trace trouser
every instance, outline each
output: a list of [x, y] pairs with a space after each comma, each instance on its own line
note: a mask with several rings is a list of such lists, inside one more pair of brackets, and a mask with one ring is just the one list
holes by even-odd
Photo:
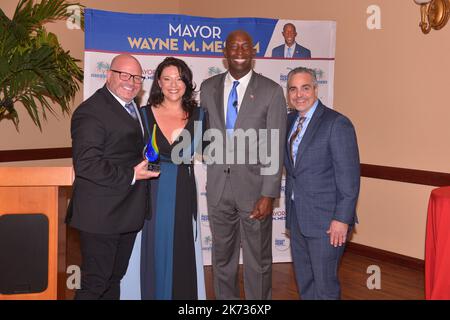
[[82, 261], [81, 270], [81, 289], [77, 290], [75, 296], [75, 300], [118, 300], [120, 297], [120, 282], [126, 272], [137, 232], [110, 235], [96, 234], [80, 231], [80, 237]]
[[253, 300], [271, 299], [272, 295], [272, 216], [270, 215], [262, 221], [249, 218], [251, 212], [242, 210], [237, 206], [229, 178], [227, 179], [221, 199], [217, 206], [208, 206], [208, 212], [212, 236], [212, 258], [214, 287], [216, 299], [224, 300], [240, 298], [238, 273], [239, 267], [240, 246], [242, 245], [244, 276], [244, 290], [246, 299]]
[[338, 275], [339, 264], [344, 251], [345, 246], [335, 247], [330, 244], [330, 236], [324, 232], [324, 237], [308, 237], [302, 234], [301, 229], [301, 221], [299, 224], [295, 211], [295, 206], [292, 211], [290, 231], [291, 239], [291, 249], [298, 289], [302, 300], [335, 300], [340, 299], [341, 290]]

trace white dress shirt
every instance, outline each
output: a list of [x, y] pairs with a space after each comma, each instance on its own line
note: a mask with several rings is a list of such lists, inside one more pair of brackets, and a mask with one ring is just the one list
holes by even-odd
[[246, 75], [238, 80], [234, 79], [229, 72], [228, 74], [227, 72], [224, 83], [224, 105], [224, 119], [226, 119], [228, 100], [233, 84], [234, 81], [239, 81], [239, 84], [236, 89], [237, 90], [238, 98], [237, 112], [239, 113], [240, 108], [243, 98], [252, 75], [252, 70], [246, 74]]

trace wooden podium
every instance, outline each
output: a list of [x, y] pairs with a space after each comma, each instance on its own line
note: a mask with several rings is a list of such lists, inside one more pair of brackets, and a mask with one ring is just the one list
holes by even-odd
[[[44, 291], [37, 293], [9, 294], [0, 294], [0, 300], [63, 299], [65, 295], [66, 263], [66, 227], [64, 223], [65, 214], [71, 191], [74, 175], [72, 167], [0, 167], [0, 216], [7, 214], [12, 214], [16, 215], [40, 213], [46, 216], [48, 220], [48, 286]], [[0, 263], [8, 263], [6, 260]]]

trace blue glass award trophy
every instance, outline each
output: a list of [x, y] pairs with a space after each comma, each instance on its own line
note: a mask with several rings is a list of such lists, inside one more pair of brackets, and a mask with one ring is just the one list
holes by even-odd
[[156, 124], [154, 124], [153, 131], [151, 136], [145, 148], [144, 149], [144, 158], [148, 160], [148, 170], [150, 171], [159, 172], [160, 170], [160, 158], [159, 151], [156, 140]]

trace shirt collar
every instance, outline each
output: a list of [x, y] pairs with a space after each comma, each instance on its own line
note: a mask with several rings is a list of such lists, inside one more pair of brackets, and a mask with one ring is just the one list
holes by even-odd
[[247, 74], [238, 80], [234, 79], [234, 77], [228, 72], [225, 80], [231, 84], [235, 81], [239, 81], [240, 85], [246, 88], [251, 78], [253, 72], [251, 69]]
[[285, 50], [287, 50], [289, 48], [295, 49], [295, 48], [297, 44], [295, 41], [294, 43], [291, 47], [287, 47], [289, 46], [285, 43]]

